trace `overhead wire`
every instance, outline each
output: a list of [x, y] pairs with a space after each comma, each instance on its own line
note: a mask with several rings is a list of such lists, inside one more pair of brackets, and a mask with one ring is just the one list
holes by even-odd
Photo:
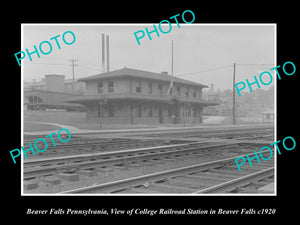
[[179, 74], [175, 76], [180, 76], [189, 75], [201, 73], [206, 72], [218, 70], [231, 67], [234, 65], [225, 65], [227, 66], [223, 66], [210, 69], [204, 70], [199, 71], [195, 72], [180, 74]]
[[[232, 65], [227, 65], [214, 68], [205, 70], [203, 70], [195, 72], [180, 74], [179, 74], [175, 76], [180, 76], [189, 75], [201, 73], [213, 71], [219, 70], [221, 69], [233, 67], [233, 63]], [[262, 66], [271, 65], [271, 66], [275, 64], [258, 64], [260, 63], [252, 64], [246, 64], [244, 63], [242, 64], [239, 63], [235, 65], [240, 66]]]
[[254, 66], [252, 65], [258, 66], [263, 65], [261, 66], [269, 65], [273, 66], [274, 64], [275, 63], [269, 64], [258, 64], [260, 63], [254, 64], [246, 64], [242, 63], [244, 64], [237, 64], [235, 65], [244, 66]]
[[26, 64], [30, 63], [31, 64], [35, 64], [48, 65], [64, 65], [65, 66], [69, 64], [65, 64], [53, 63], [43, 63], [29, 62], [23, 62], [21, 63], [26, 63]]

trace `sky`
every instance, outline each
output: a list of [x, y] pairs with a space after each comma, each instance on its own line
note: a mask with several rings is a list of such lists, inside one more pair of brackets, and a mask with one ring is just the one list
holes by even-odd
[[[133, 33], [147, 28], [151, 31], [154, 24], [158, 27], [157, 22], [152, 24], [32, 24], [22, 24], [22, 51], [28, 48], [29, 52], [34, 50], [33, 45], [39, 46], [42, 41], [49, 41], [52, 45], [52, 52], [47, 55], [40, 54], [40, 59], [34, 54], [31, 61], [26, 57], [22, 62], [22, 72], [24, 81], [41, 80], [46, 74], [54, 74], [65, 75], [66, 79], [72, 78], [72, 68], [69, 61], [73, 58], [78, 60], [75, 70], [75, 78], [80, 78], [102, 73], [101, 44], [101, 33], [109, 34], [110, 44], [110, 71], [126, 67], [160, 73], [164, 71], [171, 72], [172, 39], [173, 47], [174, 76], [208, 85], [213, 84], [215, 89], [232, 89], [233, 63], [236, 62], [236, 82], [247, 80], [254, 81], [253, 75], [258, 75], [263, 71], [268, 71], [275, 66], [276, 53], [275, 44], [276, 39], [275, 32], [275, 25], [269, 24], [180, 24], [180, 28], [174, 23], [170, 32], [166, 34], [159, 32], [159, 38], [155, 33], [151, 33], [152, 41], [145, 35], [139, 46]], [[75, 43], [66, 46], [60, 37], [67, 31], [72, 31], [76, 37]], [[60, 34], [59, 42], [62, 49], [57, 48], [55, 41], [49, 39]], [[163, 25], [162, 30], [169, 30], [169, 25]]]

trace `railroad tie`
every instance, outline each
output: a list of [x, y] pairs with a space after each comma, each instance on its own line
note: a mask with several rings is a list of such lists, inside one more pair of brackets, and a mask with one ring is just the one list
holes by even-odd
[[61, 173], [57, 174], [58, 177], [64, 180], [71, 182], [79, 181], [80, 180], [79, 175], [80, 174], [66, 173]]
[[25, 190], [30, 190], [38, 188], [39, 185], [38, 182], [27, 181], [23, 181], [23, 186]]
[[92, 176], [96, 176], [97, 175], [97, 171], [95, 170], [85, 170], [84, 169], [76, 171], [76, 173], [82, 175], [91, 177]]

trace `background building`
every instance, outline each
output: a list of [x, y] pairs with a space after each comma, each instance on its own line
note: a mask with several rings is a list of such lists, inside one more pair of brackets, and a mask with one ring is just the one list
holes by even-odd
[[64, 100], [68, 98], [76, 97], [76, 96], [84, 94], [85, 88], [85, 83], [71, 80], [65, 80], [65, 75], [57, 75], [46, 75], [41, 81], [37, 82], [34, 79], [33, 82], [24, 82], [24, 109], [35, 110], [57, 109], [61, 109], [69, 111], [83, 111], [85, 110], [83, 106], [78, 104], [70, 103], [66, 103]]
[[30, 82], [26, 81], [24, 81], [24, 91], [41, 90], [59, 92], [69, 93], [78, 94], [84, 94], [85, 90], [85, 83], [83, 82], [78, 81], [78, 79], [69, 79], [65, 79], [65, 75], [61, 75], [51, 74], [52, 75], [47, 75], [39, 81], [34, 80]]

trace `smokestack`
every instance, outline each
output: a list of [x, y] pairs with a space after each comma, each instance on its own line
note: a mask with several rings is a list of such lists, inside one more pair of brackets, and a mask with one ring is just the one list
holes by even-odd
[[106, 72], [105, 71], [105, 35], [106, 34], [102, 33], [102, 73]]
[[107, 68], [107, 72], [111, 71], [110, 70], [109, 66], [110, 68], [109, 61], [109, 35], [106, 35], [106, 60], [107, 66], [106, 64]]

